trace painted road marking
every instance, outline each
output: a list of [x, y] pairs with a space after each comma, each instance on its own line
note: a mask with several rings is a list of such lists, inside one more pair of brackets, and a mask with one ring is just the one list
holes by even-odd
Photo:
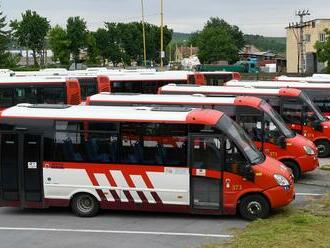
[[234, 235], [220, 234], [213, 234], [191, 233], [186, 233], [164, 232], [156, 232], [138, 231], [116, 230], [99, 230], [77, 229], [69, 229], [47, 228], [35, 228], [21, 227], [23, 228], [15, 227], [0, 227], [0, 231], [28, 231], [49, 232], [63, 232], [84, 233], [89, 233], [110, 234], [123, 234], [144, 235], [148, 235], [169, 236], [180, 236], [201, 237], [226, 238], [232, 238], [233, 236]]
[[325, 194], [315, 193], [296, 193], [296, 196], [322, 196]]

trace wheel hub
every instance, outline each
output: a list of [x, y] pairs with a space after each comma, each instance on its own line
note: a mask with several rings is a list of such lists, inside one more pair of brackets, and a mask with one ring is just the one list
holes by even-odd
[[253, 215], [257, 215], [258, 214], [262, 211], [262, 207], [260, 203], [255, 201], [251, 202], [250, 202], [247, 207], [248, 212]]

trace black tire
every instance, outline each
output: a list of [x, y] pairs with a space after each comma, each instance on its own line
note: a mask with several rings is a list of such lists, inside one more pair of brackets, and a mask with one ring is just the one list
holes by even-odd
[[254, 194], [255, 195], [250, 195], [243, 197], [240, 201], [238, 209], [241, 216], [245, 219], [250, 220], [254, 220], [266, 218], [269, 215], [270, 211], [270, 205], [268, 202], [262, 195]]
[[92, 217], [97, 215], [99, 211], [99, 203], [96, 198], [92, 195], [87, 193], [82, 193], [74, 196], [71, 202], [71, 207], [74, 214], [80, 217]]
[[295, 163], [291, 161], [282, 161], [285, 166], [291, 169], [292, 173], [294, 177], [294, 181], [297, 182], [301, 177], [301, 172], [299, 166]]
[[319, 140], [315, 142], [316, 147], [317, 145], [318, 151], [318, 157], [320, 158], [324, 158], [329, 157], [330, 151], [330, 145], [328, 141], [324, 140]]

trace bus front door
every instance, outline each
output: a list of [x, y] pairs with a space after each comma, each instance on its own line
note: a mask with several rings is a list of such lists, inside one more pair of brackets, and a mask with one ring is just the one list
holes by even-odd
[[222, 175], [224, 160], [223, 144], [224, 140], [223, 136], [219, 135], [192, 135], [190, 138], [190, 156], [191, 178], [191, 204], [193, 209], [200, 210], [213, 210], [222, 211]]
[[37, 207], [42, 205], [42, 194], [43, 190], [42, 185], [42, 174], [41, 151], [41, 135], [25, 134], [7, 134], [1, 134], [1, 143], [0, 154], [1, 158], [0, 167], [0, 183], [1, 187], [0, 192], [0, 199], [5, 202], [10, 202], [21, 207]]

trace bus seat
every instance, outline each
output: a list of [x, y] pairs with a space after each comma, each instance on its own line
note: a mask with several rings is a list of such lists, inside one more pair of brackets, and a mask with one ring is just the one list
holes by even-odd
[[67, 138], [64, 142], [63, 144], [64, 154], [66, 158], [66, 160], [71, 161], [83, 161], [83, 159], [80, 153], [75, 152], [74, 147], [74, 146], [71, 139], [69, 138]]

